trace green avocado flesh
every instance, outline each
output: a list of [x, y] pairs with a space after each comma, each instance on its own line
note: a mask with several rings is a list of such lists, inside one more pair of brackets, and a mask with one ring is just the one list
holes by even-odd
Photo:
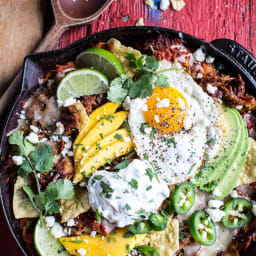
[[216, 189], [220, 192], [221, 195], [215, 197], [222, 198], [228, 195], [232, 190], [235, 186], [239, 176], [241, 169], [245, 162], [248, 149], [248, 134], [247, 129], [243, 120], [241, 116], [237, 110], [223, 107], [223, 117], [226, 124], [228, 124], [227, 130], [222, 139], [222, 141], [218, 152], [214, 158], [210, 160], [202, 166], [199, 172], [192, 180], [195, 185], [199, 186], [200, 190], [208, 192], [212, 191]]

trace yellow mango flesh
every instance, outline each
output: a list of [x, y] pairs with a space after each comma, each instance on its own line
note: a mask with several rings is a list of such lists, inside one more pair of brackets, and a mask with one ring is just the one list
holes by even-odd
[[[105, 147], [110, 146], [119, 141], [122, 140], [123, 137], [125, 137], [130, 136], [130, 134], [127, 130], [123, 128], [115, 131], [110, 134], [97, 143], [97, 145], [90, 147], [88, 151], [85, 152], [87, 153], [82, 153], [82, 155], [79, 155], [77, 160], [79, 161], [77, 165], [80, 169], [82, 164], [80, 163], [84, 163], [89, 159], [91, 159], [94, 155], [98, 153], [100, 149], [107, 148]], [[114, 137], [117, 135], [118, 135], [122, 136], [122, 138], [118, 139]], [[81, 156], [81, 158], [79, 157]]]
[[79, 116], [79, 126], [78, 128], [80, 132], [85, 129], [87, 128], [89, 122], [89, 118], [84, 107], [80, 101], [77, 101], [74, 105], [78, 112]]
[[89, 117], [89, 121], [86, 127], [83, 128], [80, 132], [76, 138], [74, 142], [74, 146], [75, 144], [79, 144], [80, 142], [89, 130], [90, 131], [93, 127], [98, 121], [99, 118], [103, 118], [105, 116], [112, 115], [117, 109], [120, 105], [119, 103], [115, 103], [109, 102], [101, 106], [92, 112]]
[[80, 165], [82, 167], [80, 168], [76, 168], [76, 172], [74, 177], [73, 182], [78, 182], [83, 179], [82, 171], [86, 173], [85, 174], [89, 175], [100, 167], [106, 164], [109, 159], [111, 160], [117, 157], [117, 156], [121, 156], [130, 153], [133, 149], [134, 145], [132, 141], [132, 140], [128, 142], [120, 141], [119, 141], [110, 146], [105, 148], [100, 151], [93, 157], [84, 163]]
[[100, 140], [102, 140], [102, 136], [104, 137], [119, 128], [127, 117], [128, 117], [128, 112], [126, 111], [121, 111], [111, 115], [111, 120], [103, 119], [97, 123], [96, 124], [86, 135], [79, 143], [79, 145], [75, 145], [74, 156], [75, 160], [79, 156], [86, 152], [87, 151], [83, 151], [83, 147], [85, 150], [88, 146], [90, 147]]
[[123, 235], [128, 231], [125, 229], [116, 229], [115, 234], [111, 234], [103, 238], [103, 236], [97, 234], [95, 238], [89, 235], [84, 235], [72, 237], [64, 237], [59, 239], [62, 244], [71, 255], [82, 256], [76, 251], [82, 248], [86, 251], [86, 256], [105, 256], [109, 255], [114, 256], [124, 256], [128, 255], [128, 245], [131, 250], [144, 240], [146, 234], [136, 235], [132, 237], [128, 238], [124, 238]]

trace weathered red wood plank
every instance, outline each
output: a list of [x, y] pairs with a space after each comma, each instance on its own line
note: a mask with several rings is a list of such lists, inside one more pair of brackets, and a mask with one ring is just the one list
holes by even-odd
[[[208, 41], [218, 38], [229, 38], [235, 40], [243, 45], [256, 55], [256, 36], [255, 32], [256, 26], [256, 0], [214, 0], [210, 1], [200, 0], [196, 1], [190, 0], [186, 0], [186, 5], [181, 12], [176, 12], [170, 9], [164, 12], [157, 10], [153, 10], [144, 5], [144, 0], [139, 0], [129, 1], [125, 0], [113, 1], [112, 6], [99, 17], [96, 21], [92, 23], [88, 32], [91, 33], [114, 27], [134, 25], [139, 18], [143, 16], [146, 25], [161, 26], [183, 31], [204, 39]], [[62, 36], [60, 46], [64, 46], [75, 39], [84, 36], [84, 26], [79, 29], [73, 29]]]
[[86, 36], [88, 31], [88, 27], [86, 26], [78, 26], [80, 27], [75, 27], [64, 32], [60, 40], [56, 43], [55, 48], [55, 49], [59, 49], [64, 47], [77, 40], [81, 38]]
[[254, 56], [256, 56], [256, 1], [254, 0], [252, 0], [250, 3], [250, 18], [251, 16], [250, 25], [250, 39], [249, 37], [250, 43], [250, 48], [254, 49], [253, 50]]

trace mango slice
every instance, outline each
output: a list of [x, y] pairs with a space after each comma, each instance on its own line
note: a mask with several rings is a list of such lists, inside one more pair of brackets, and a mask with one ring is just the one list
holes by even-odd
[[93, 157], [88, 161], [84, 163], [81, 162], [81, 170], [80, 168], [76, 168], [76, 173], [74, 177], [73, 182], [78, 182], [83, 179], [82, 171], [83, 172], [84, 172], [88, 175], [95, 171], [96, 170], [100, 167], [106, 164], [109, 159], [111, 160], [114, 158], [130, 153], [133, 149], [134, 145], [132, 141], [132, 140], [128, 142], [120, 141], [119, 141], [115, 143], [109, 147], [108, 146], [105, 148], [101, 150]]
[[80, 101], [77, 101], [74, 105], [77, 110], [79, 114], [79, 126], [78, 128], [80, 132], [85, 129], [86, 129], [86, 126], [87, 128], [89, 122], [89, 118], [84, 107]]
[[72, 237], [64, 237], [59, 239], [61, 243], [71, 255], [82, 256], [79, 253], [79, 249], [87, 250], [85, 256], [105, 256], [109, 255], [114, 256], [124, 256], [128, 255], [128, 250], [131, 250], [144, 240], [146, 234], [136, 235], [128, 238], [122, 237], [127, 233], [127, 229], [116, 229], [114, 233], [107, 236], [97, 235], [93, 237], [89, 235], [84, 235]]
[[90, 149], [85, 152], [87, 153], [82, 153], [82, 155], [77, 156], [78, 158], [77, 160], [79, 161], [77, 166], [81, 169], [81, 166], [84, 165], [80, 163], [82, 162], [84, 163], [89, 159], [90, 159], [100, 151], [98, 150], [102, 150], [102, 149], [112, 145], [117, 142], [121, 140], [122, 142], [122, 138], [130, 136], [130, 134], [127, 130], [123, 128], [124, 129], [120, 129], [113, 132], [93, 146], [89, 148]]
[[89, 121], [86, 127], [83, 128], [80, 132], [76, 138], [74, 142], [74, 146], [75, 144], [79, 144], [83, 137], [85, 136], [87, 132], [91, 130], [94, 125], [98, 122], [98, 119], [100, 119], [106, 116], [112, 115], [117, 109], [120, 105], [119, 103], [115, 103], [109, 102], [101, 106], [92, 112], [89, 117]]
[[[128, 116], [128, 112], [126, 111], [120, 111], [96, 123], [96, 124], [86, 135], [79, 143], [78, 146], [76, 143], [74, 146], [74, 158], [77, 159], [77, 157], [81, 155], [86, 152], [89, 148], [97, 142], [103, 139], [101, 138], [105, 136], [106, 136], [120, 127], [124, 121]], [[86, 128], [88, 129], [89, 124]]]

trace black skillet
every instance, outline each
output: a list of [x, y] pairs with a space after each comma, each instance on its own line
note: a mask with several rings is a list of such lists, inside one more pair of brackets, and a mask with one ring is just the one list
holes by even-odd
[[[233, 75], [241, 74], [246, 84], [246, 90], [256, 96], [256, 59], [247, 50], [237, 43], [231, 40], [225, 39], [217, 39], [210, 43], [205, 42], [205, 41], [184, 33], [170, 29], [154, 27], [121, 27], [93, 34], [79, 40], [63, 49], [55, 51], [42, 53], [38, 53], [27, 56], [25, 60], [22, 82], [18, 81], [20, 85], [16, 97], [11, 99], [8, 107], [6, 107], [6, 116], [1, 121], [2, 129], [0, 147], [0, 154], [1, 158], [0, 167], [0, 186], [1, 192], [0, 197], [3, 210], [11, 232], [22, 252], [26, 256], [30, 255], [25, 246], [19, 226], [19, 222], [14, 217], [12, 211], [12, 187], [4, 180], [9, 176], [3, 171], [2, 164], [8, 150], [7, 133], [16, 127], [17, 121], [17, 117], [16, 113], [21, 110], [22, 104], [38, 86], [38, 77], [43, 78], [45, 72], [55, 68], [55, 64], [64, 64], [68, 61], [73, 60], [82, 51], [92, 46], [101, 41], [106, 41], [113, 37], [121, 41], [123, 44], [136, 47], [138, 43], [142, 44], [148, 39], [157, 37], [160, 33], [172, 38], [181, 38], [186, 46], [192, 49], [198, 49], [201, 45], [207, 54], [215, 57], [215, 65], [220, 68], [223, 68], [223, 72]], [[256, 246], [252, 245], [250, 249], [242, 255], [256, 255]]]

